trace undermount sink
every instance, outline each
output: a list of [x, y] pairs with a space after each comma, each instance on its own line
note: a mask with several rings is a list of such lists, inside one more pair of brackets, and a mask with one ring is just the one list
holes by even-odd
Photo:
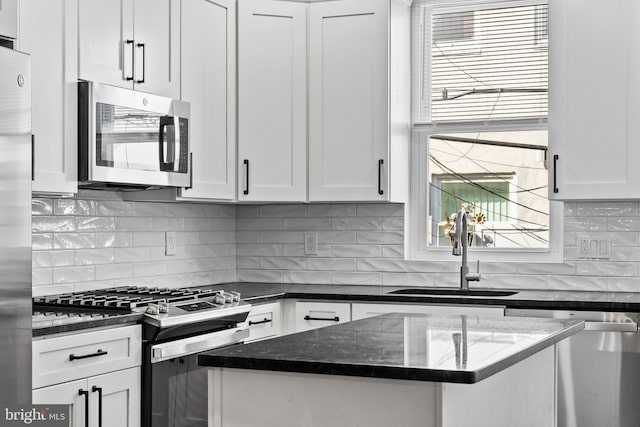
[[514, 295], [518, 293], [517, 291], [509, 291], [485, 289], [477, 289], [463, 290], [456, 288], [411, 288], [407, 289], [401, 289], [389, 292], [387, 294], [415, 295], [419, 295], [423, 296], [428, 295], [453, 296], [468, 296], [491, 297], [502, 297]]

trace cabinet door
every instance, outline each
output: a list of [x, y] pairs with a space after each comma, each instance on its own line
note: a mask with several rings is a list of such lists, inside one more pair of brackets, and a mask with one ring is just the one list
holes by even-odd
[[134, 0], [135, 75], [135, 88], [142, 91], [175, 98], [180, 98], [180, 0]]
[[550, 72], [549, 135], [550, 157], [550, 197], [558, 200], [579, 199], [615, 199], [640, 197], [640, 171], [635, 164], [640, 154], [640, 129], [636, 119], [640, 111], [640, 101], [636, 95], [640, 89], [639, 18], [640, 4], [623, 0], [567, 0], [549, 3]]
[[15, 39], [17, 37], [18, 7], [18, 0], [3, 0], [0, 4], [0, 36], [7, 38]]
[[239, 182], [238, 199], [249, 201], [306, 201], [306, 4], [261, 0], [240, 0], [238, 11], [238, 93]]
[[77, 16], [77, 0], [20, 0], [20, 26], [19, 49], [31, 55], [32, 65], [32, 120], [34, 168], [32, 188], [33, 192], [42, 192], [64, 194], [77, 192]]
[[180, 191], [183, 198], [216, 199], [235, 199], [235, 175], [236, 117], [235, 113], [236, 61], [236, 8], [234, 0], [182, 0], [182, 36], [181, 40], [182, 64], [182, 91], [181, 98], [191, 104], [190, 128], [190, 142], [193, 155], [192, 176], [193, 181], [192, 188]]
[[33, 390], [32, 399], [34, 404], [57, 404], [70, 405], [70, 412], [72, 419], [71, 427], [87, 427], [85, 421], [85, 414], [87, 410], [87, 404], [84, 396], [79, 393], [80, 390], [88, 391], [86, 378], [81, 380], [73, 381]]
[[356, 320], [388, 313], [408, 313], [431, 314], [467, 315], [476, 316], [504, 316], [504, 307], [499, 307], [468, 305], [453, 306], [447, 305], [421, 305], [403, 304], [382, 304], [352, 303], [352, 320]]
[[[136, 50], [134, 45], [133, 0], [108, 1], [100, 0], [83, 0], [78, 2], [78, 26], [79, 32], [78, 45], [79, 59], [78, 68], [79, 78], [127, 88], [133, 88], [134, 68], [134, 57]], [[156, 9], [151, 7], [150, 13]]]
[[[88, 389], [92, 392], [90, 427], [136, 427], [140, 426], [141, 407], [140, 368], [137, 367], [88, 378]], [[100, 411], [101, 404], [102, 422], [97, 421]]]
[[385, 0], [346, 0], [342, 1], [310, 3], [309, 8], [309, 201], [373, 201], [386, 200], [388, 191], [387, 187], [389, 123], [388, 96], [388, 36], [389, 2]]
[[332, 325], [339, 323], [348, 322], [351, 320], [351, 303], [318, 302], [295, 302], [295, 332], [309, 330]]

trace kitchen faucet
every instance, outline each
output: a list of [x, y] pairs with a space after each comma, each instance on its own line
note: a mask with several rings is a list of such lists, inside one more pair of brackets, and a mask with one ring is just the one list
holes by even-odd
[[465, 209], [461, 209], [456, 216], [455, 225], [455, 235], [452, 254], [456, 256], [462, 255], [462, 264], [460, 270], [460, 289], [463, 291], [469, 291], [469, 281], [480, 281], [480, 263], [478, 259], [477, 264], [477, 273], [469, 273], [467, 256], [468, 238], [468, 231], [467, 214]]

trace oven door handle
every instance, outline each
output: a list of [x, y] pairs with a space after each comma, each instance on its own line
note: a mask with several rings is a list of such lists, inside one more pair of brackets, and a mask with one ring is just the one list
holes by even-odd
[[209, 333], [151, 346], [151, 363], [156, 363], [175, 358], [217, 348], [233, 344], [240, 343], [249, 336], [249, 329], [244, 327], [235, 328]]

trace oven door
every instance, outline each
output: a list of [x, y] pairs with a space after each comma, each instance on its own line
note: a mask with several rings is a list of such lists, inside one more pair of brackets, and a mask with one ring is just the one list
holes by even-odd
[[190, 186], [189, 138], [188, 126], [189, 108], [188, 103], [154, 95], [90, 82], [79, 82], [79, 127], [80, 181], [87, 182], [121, 184], [130, 184], [134, 186]]
[[249, 330], [245, 327], [238, 327], [158, 344], [146, 344], [145, 349], [145, 363], [143, 367], [143, 427], [208, 427], [207, 383], [208, 368], [199, 366], [196, 360], [199, 353], [221, 347], [242, 343], [249, 335]]

